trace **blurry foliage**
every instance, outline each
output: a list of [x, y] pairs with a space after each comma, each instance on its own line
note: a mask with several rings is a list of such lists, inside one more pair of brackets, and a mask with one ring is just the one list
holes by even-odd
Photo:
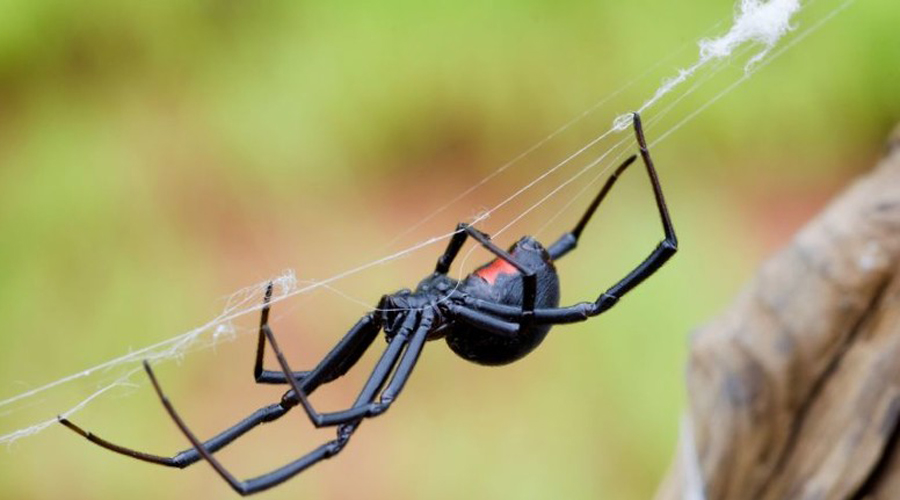
[[[689, 49], [660, 73], [694, 57], [696, 38], [723, 32], [732, 12], [729, 2], [447, 1], [317, 2], [0, 0], [0, 304], [1, 397], [67, 374], [199, 325], [218, 312], [220, 296], [291, 266], [302, 276], [326, 277], [378, 256], [393, 236], [684, 43]], [[657, 152], [683, 250], [653, 283], [597, 323], [561, 329], [534, 358], [503, 370], [487, 370], [457, 361], [441, 346], [431, 346], [396, 411], [363, 427], [346, 453], [263, 497], [368, 498], [647, 498], [664, 470], [676, 436], [687, 331], [723, 305], [763, 255], [779, 244], [853, 173], [868, 168], [900, 110], [896, 94], [900, 77], [897, 2], [862, 0], [669, 139]], [[0, 488], [9, 498], [228, 496], [227, 487], [203, 464], [184, 472], [163, 470], [108, 454], [60, 430], [51, 430], [0, 456]], [[279, 394], [249, 384], [252, 341], [247, 339], [161, 370], [164, 380], [190, 421], [209, 434]], [[566, 300], [588, 298], [651, 248], [657, 229], [641, 189], [626, 186], [575, 258], [561, 266]], [[182, 448], [183, 442], [146, 389], [77, 416], [88, 428], [116, 440], [162, 454]], [[318, 307], [285, 307], [280, 330], [295, 355], [308, 365], [353, 322], [363, 309], [333, 296]], [[244, 439], [243, 452], [225, 455], [241, 477], [261, 472], [311, 447], [307, 439], [292, 441], [304, 419], [296, 416]], [[340, 286], [366, 303], [413, 281], [431, 266], [438, 247]], [[641, 103], [659, 81], [653, 79], [561, 139], [569, 150], [608, 127], [613, 115]], [[449, 212], [419, 237], [435, 234], [483, 208], [478, 204]], [[534, 161], [512, 186], [490, 186], [492, 191], [509, 191], [551, 164]]]

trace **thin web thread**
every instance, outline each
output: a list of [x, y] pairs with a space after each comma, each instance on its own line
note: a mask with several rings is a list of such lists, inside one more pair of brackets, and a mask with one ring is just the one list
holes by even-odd
[[[766, 2], [759, 0], [742, 0], [731, 29], [723, 36], [713, 39], [702, 39], [699, 43], [700, 51], [698, 60], [692, 65], [679, 71], [678, 75], [667, 80], [657, 90], [637, 111], [642, 113], [695, 74], [699, 70], [714, 61], [730, 57], [736, 48], [748, 43], [762, 45], [762, 49], [745, 64], [745, 73], [750, 73], [755, 66], [766, 57], [778, 41], [792, 28], [790, 21], [800, 8], [800, 0], [770, 0]], [[631, 114], [618, 116], [614, 123], [614, 130], [625, 130], [631, 123]]]
[[[685, 43], [675, 51], [653, 64], [649, 68], [594, 104], [586, 110], [582, 112], [521, 153], [512, 158], [503, 165], [421, 219], [399, 233], [386, 244], [383, 248], [389, 248], [404, 237], [410, 234], [480, 188], [542, 147], [558, 136], [596, 112], [613, 99], [632, 87], [679, 53], [686, 49], [689, 43]], [[723, 22], [719, 21], [712, 26], [707, 32], [708, 33], [718, 28]]]
[[[755, 0], [742, 0], [740, 10], [733, 26], [725, 36], [712, 40], [700, 40], [700, 57], [696, 63], [666, 82], [638, 110], [644, 111], [713, 60], [726, 58], [739, 46], [749, 42], [765, 45], [764, 49], [752, 58], [745, 68], [745, 75], [658, 138], [653, 144], [657, 143], [747, 79], [756, 65], [765, 59], [770, 62], [769, 52], [790, 28], [790, 19], [800, 9], [798, 0], [771, 0], [766, 3]], [[177, 336], [129, 353], [96, 366], [0, 401], [0, 408], [6, 407], [67, 383], [119, 366], [146, 360], [152, 363], [166, 359], [177, 359], [196, 348], [201, 348], [201, 334], [214, 331], [212, 340], [207, 342], [207, 346], [235, 337], [231, 322], [240, 317], [261, 310], [263, 306], [258, 299], [269, 282], [265, 282], [242, 289], [231, 296], [222, 314], [203, 325]], [[320, 288], [329, 288], [332, 283], [370, 268], [384, 264], [450, 238], [454, 231], [429, 238], [400, 251], [344, 271], [329, 278], [300, 286], [291, 271], [273, 280], [278, 291], [271, 302], [275, 303]], [[565, 159], [537, 177], [492, 208], [474, 219], [471, 224], [478, 224], [571, 161], [611, 134], [627, 128], [631, 119], [631, 114], [618, 117], [611, 128]], [[94, 400], [116, 387], [133, 386], [128, 380], [139, 371], [139, 367], [130, 370], [113, 382], [105, 385], [61, 415], [68, 416], [81, 410]], [[587, 171], [597, 166], [617, 147], [623, 143], [624, 139], [615, 145], [501, 229], [501, 233]], [[56, 422], [55, 418], [0, 436], [0, 444], [10, 444], [19, 439], [38, 433]], [[854, 1], [848, 0], [840, 8], [804, 32], [804, 37], [821, 26]], [[799, 41], [800, 36], [789, 45], [776, 53], [776, 57]], [[519, 157], [501, 167], [505, 169]], [[536, 149], [539, 145], [528, 150], [525, 154]], [[608, 165], [598, 176], [608, 170]], [[559, 130], [550, 135], [563, 132]]]
[[[535, 234], [541, 234], [559, 218], [562, 214], [566, 212], [587, 193], [595, 190], [595, 184], [601, 179], [605, 177], [611, 167], [617, 164], [620, 159], [624, 156], [624, 153], [620, 153], [613, 157], [610, 161], [604, 168], [599, 171], [573, 196], [554, 214], [547, 218], [544, 224], [539, 227]], [[644, 121], [644, 130], [649, 133], [653, 130], [655, 125], [678, 105], [682, 101], [711, 80], [717, 73], [723, 69], [724, 61], [714, 68], [715, 69], [695, 83], [685, 92], [676, 99], [650, 118]], [[621, 140], [610, 148], [615, 149], [625, 142]], [[580, 176], [581, 172], [575, 175]]]
[[[582, 175], [600, 164], [610, 153], [629, 141], [629, 136], [616, 143], [590, 163], [501, 228], [493, 233], [494, 237], [500, 236], [523, 218], [555, 195], [562, 189], [576, 180]], [[542, 180], [548, 175], [578, 157], [615, 131], [611, 129], [592, 140], [580, 149], [557, 164], [553, 168], [524, 187], [487, 212], [476, 218], [475, 221], [482, 221], [489, 217], [491, 213], [514, 199], [522, 193]], [[655, 124], [673, 109], [676, 105], [711, 79], [719, 71], [714, 71], [704, 77], [661, 111], [645, 122], [645, 130], [651, 130]], [[550, 222], [556, 219], [564, 212], [598, 180], [603, 178], [615, 161], [622, 158], [624, 153], [620, 152], [601, 170], [561, 209], [550, 218]], [[308, 285], [321, 287], [349, 301], [360, 305], [367, 309], [373, 309], [370, 303], [349, 294], [327, 283], [313, 280], [304, 280]], [[587, 113], [583, 113], [550, 135], [555, 135], [584, 117]], [[472, 247], [461, 260], [460, 269], [464, 269], [469, 257], [476, 247]], [[520, 154], [514, 159], [500, 167], [501, 170], [509, 167], [524, 156]], [[476, 188], [470, 188], [455, 199], [461, 198]], [[477, 187], [487, 181], [490, 176], [477, 183]], [[392, 309], [374, 308], [378, 311], [389, 311]], [[544, 225], [536, 232], [540, 233], [549, 223]], [[437, 210], [443, 210], [450, 205], [445, 205]], [[595, 105], [599, 107], [605, 100]], [[533, 151], [537, 148], [533, 147], [527, 151]], [[719, 65], [720, 70], [724, 62]]]
[[750, 76], [782, 55], [788, 50], [796, 45], [815, 32], [836, 16], [854, 4], [856, 0], [846, 0], [811, 26], [803, 31], [774, 53], [773, 55], [756, 66], [749, 71], [745, 71], [744, 75], [739, 79], [731, 84], [705, 103], [689, 114], [679, 122], [651, 142], [650, 146], [657, 144], [679, 129], [709, 107], [726, 95], [748, 80]]

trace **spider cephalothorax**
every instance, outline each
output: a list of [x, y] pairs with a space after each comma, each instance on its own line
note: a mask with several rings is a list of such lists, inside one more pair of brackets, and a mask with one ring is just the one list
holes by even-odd
[[[165, 396], [148, 363], [144, 366], [165, 408], [193, 446], [171, 457], [149, 454], [118, 445], [85, 431], [62, 417], [61, 423], [99, 446], [143, 461], [182, 468], [204, 459], [240, 494], [250, 494], [275, 486], [320, 461], [340, 453], [363, 419], [383, 414], [396, 399], [415, 366], [426, 341], [444, 337], [453, 351], [467, 360], [486, 365], [504, 365], [527, 355], [544, 339], [553, 325], [583, 321], [613, 307], [620, 298], [660, 268], [677, 250], [677, 241], [658, 179], [647, 147], [639, 116], [634, 114], [635, 134], [653, 191], [665, 236], [658, 246], [631, 272], [592, 301], [559, 307], [559, 280], [554, 263], [575, 248], [583, 230], [619, 176], [635, 161], [636, 155], [625, 160], [608, 179], [577, 224], [546, 249], [535, 238], [524, 236], [506, 252], [494, 244], [489, 236], [466, 224], [460, 224], [432, 273], [421, 282], [415, 291], [405, 290], [383, 296], [375, 310], [363, 316], [311, 371], [292, 372], [268, 323], [271, 284], [267, 290], [262, 313], [253, 375], [257, 383], [286, 384], [290, 387], [279, 402], [259, 409], [243, 420], [204, 442], [194, 435]], [[212, 454], [260, 424], [276, 420], [298, 405], [303, 407], [315, 427], [337, 426], [336, 438], [276, 470], [248, 480], [237, 480]], [[306, 398], [321, 385], [341, 377], [356, 364], [382, 330], [389, 343], [350, 409], [320, 414]], [[452, 263], [469, 236], [497, 257], [460, 281], [447, 276]], [[280, 370], [263, 370], [263, 352], [268, 340], [280, 364]]]

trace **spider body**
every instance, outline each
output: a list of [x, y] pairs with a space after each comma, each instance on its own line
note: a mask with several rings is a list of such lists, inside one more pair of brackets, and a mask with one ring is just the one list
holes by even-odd
[[[406, 316], [413, 311], [431, 308], [435, 319], [426, 340], [445, 338], [452, 351], [466, 360], [483, 365], [504, 365], [520, 359], [537, 347], [546, 336], [552, 324], [528, 324], [514, 332], [494, 331], [488, 326], [478, 326], [455, 319], [453, 311], [479, 300], [493, 303], [521, 308], [525, 299], [525, 288], [520, 271], [513, 265], [499, 257], [478, 268], [460, 282], [441, 272], [435, 272], [421, 281], [414, 292], [406, 289], [382, 297], [379, 306], [379, 320], [389, 342]], [[533, 304], [537, 308], [556, 308], [559, 303], [559, 279], [554, 265], [547, 250], [533, 237], [525, 236], [509, 248], [508, 254], [533, 273], [536, 281]], [[460, 226], [460, 231], [466, 231], [465, 226]]]
[[[272, 285], [268, 286], [262, 310], [253, 375], [256, 383], [289, 385], [279, 402], [258, 409], [243, 420], [204, 442], [196, 437], [165, 396], [148, 362], [143, 364], [164, 407], [192, 446], [171, 457], [150, 454], [121, 446], [97, 436], [60, 417], [61, 423], [86, 439], [113, 452], [152, 463], [181, 468], [205, 459], [236, 492], [245, 495], [268, 489], [287, 480], [311, 466], [340, 452], [364, 419], [383, 414], [399, 396], [427, 341], [444, 338], [455, 353], [467, 360], [484, 365], [503, 365], [522, 358], [541, 344], [553, 325], [583, 321], [609, 310], [618, 300], [654, 273], [677, 251], [677, 241], [660, 185], [643, 133], [640, 116], [633, 114], [635, 133], [662, 223], [664, 238], [639, 265], [594, 300], [561, 307], [556, 261], [575, 249], [583, 230], [619, 176], [636, 160], [637, 154], [628, 158], [613, 172], [575, 226], [546, 248], [530, 236], [523, 237], [507, 251], [496, 246], [487, 235], [467, 224], [459, 224], [432, 273], [419, 283], [415, 291], [405, 289], [382, 297], [376, 309], [364, 315], [314, 368], [308, 371], [292, 371], [268, 323]], [[301, 405], [315, 427], [336, 426], [336, 437], [276, 470], [248, 480], [238, 480], [212, 454], [259, 425], [279, 418]], [[382, 331], [389, 342], [350, 409], [320, 414], [306, 398], [319, 387], [342, 376], [357, 363]], [[497, 257], [458, 282], [447, 274], [453, 261], [470, 236]], [[267, 341], [275, 352], [280, 370], [263, 369], [263, 355]]]
[[[504, 365], [520, 359], [535, 349], [546, 336], [552, 325], [527, 323], [512, 335], [495, 332], [488, 329], [457, 321], [450, 326], [446, 338], [447, 343], [453, 352], [466, 360], [483, 365]], [[464, 303], [473, 299], [521, 308], [524, 303], [525, 292], [521, 274], [516, 268], [501, 258], [497, 258], [474, 271], [461, 283], [460, 290], [464, 296], [458, 300]], [[547, 250], [534, 238], [526, 235], [510, 248], [509, 254], [533, 272], [536, 280], [534, 307], [540, 309], [555, 308], [559, 305], [560, 293], [558, 274]]]

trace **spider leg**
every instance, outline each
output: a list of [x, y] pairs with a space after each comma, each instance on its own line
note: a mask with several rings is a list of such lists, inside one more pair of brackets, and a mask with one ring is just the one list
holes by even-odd
[[[355, 407], [372, 407], [380, 411], [370, 413], [376, 415], [384, 411], [399, 393], [415, 365], [431, 326], [432, 316], [430, 310], [419, 322], [417, 312], [409, 313], [402, 326], [385, 351], [355, 403]], [[175, 422], [199, 453], [234, 490], [243, 496], [270, 488], [287, 480], [320, 461], [334, 456], [343, 449], [363, 417], [368, 416], [363, 412], [345, 413], [335, 439], [329, 441], [296, 460], [273, 471], [245, 481], [240, 480], [230, 473], [192, 433], [164, 394], [149, 365], [145, 363], [145, 367], [163, 404]], [[284, 371], [292, 373], [271, 332], [268, 328], [266, 334]], [[371, 403], [396, 365], [396, 371], [387, 389], [383, 392], [377, 407]], [[294, 392], [304, 405], [308, 404], [298, 381], [288, 376]], [[415, 333], [397, 367], [397, 361], [401, 350], [407, 343], [410, 332], [415, 326]]]
[[534, 308], [537, 284], [536, 275], [533, 271], [517, 261], [512, 255], [500, 248], [493, 243], [488, 235], [472, 227], [467, 225], [465, 230], [484, 247], [499, 258], [514, 266], [522, 276], [523, 290], [523, 303], [522, 307], [523, 313], [519, 322], [526, 323], [530, 315]]
[[508, 319], [520, 321], [523, 311], [522, 307], [508, 306], [503, 306], [500, 312], [493, 311], [491, 307], [494, 303], [478, 299], [469, 298], [467, 304], [471, 304], [471, 307], [450, 303], [443, 305], [454, 317], [480, 329], [502, 336], [513, 337], [519, 333], [519, 324], [503, 320]]
[[[232, 487], [236, 491], [242, 495], [247, 495], [275, 485], [291, 476], [289, 475], [278, 481], [260, 485], [253, 480], [247, 481], [239, 481], [223, 467], [220, 463], [186, 425], [163, 392], [149, 364], [145, 361], [144, 366], [162, 403], [172, 418], [191, 443], [198, 454], [209, 462], [212, 466]], [[335, 440], [320, 446], [300, 459], [279, 469], [276, 473], [285, 469], [296, 470], [295, 474], [301, 471], [313, 463], [329, 456], [337, 440]]]
[[[346, 373], [372, 343], [381, 329], [371, 313], [361, 318], [358, 322], [312, 371], [298, 383], [304, 394], [310, 394], [320, 385], [331, 381]], [[147, 453], [118, 445], [85, 430], [63, 417], [58, 417], [59, 422], [66, 427], [97, 445], [114, 452], [140, 460], [171, 467], [184, 468], [200, 460], [202, 456], [195, 447], [180, 452], [170, 457]], [[229, 444], [258, 425], [276, 420], [289, 411], [295, 404], [287, 404], [283, 401], [259, 409], [235, 425], [204, 442], [204, 449], [210, 452], [214, 452]], [[268, 326], [264, 325], [263, 330], [271, 332]], [[287, 380], [283, 373], [278, 373]], [[294, 382], [298, 379], [291, 377]]]
[[[677, 240], [657, 174], [647, 146], [639, 114], [635, 113], [633, 122], [641, 156], [650, 179], [664, 232], [664, 238], [650, 254], [636, 267], [623, 278], [599, 296], [596, 301], [579, 303], [568, 307], [541, 309], [530, 312], [524, 307], [509, 306], [491, 303], [480, 299], [469, 299], [464, 306], [456, 306], [455, 314], [465, 319], [468, 315], [470, 321], [501, 323], [505, 320], [519, 321], [528, 316], [535, 324], [556, 324], [577, 322], [602, 313], [614, 306], [620, 298], [658, 270], [677, 250]], [[556, 242], [553, 246], [563, 245], [557, 248], [564, 248], [565, 243]], [[591, 210], [589, 210], [582, 222], [590, 218]], [[627, 163], [618, 169], [627, 167]], [[560, 240], [565, 241], [566, 235]]]
[[653, 163], [645, 138], [639, 113], [634, 113], [633, 118], [634, 128], [642, 159], [652, 186], [664, 233], [664, 238], [650, 254], [640, 264], [614, 285], [604, 292], [592, 303], [584, 303], [543, 313], [541, 320], [550, 323], [579, 321], [602, 313], [614, 306], [619, 299], [655, 272], [677, 252], [677, 240], [656, 170]]
[[446, 274], [449, 270], [452, 263], [455, 259], [459, 251], [464, 244], [468, 236], [468, 234], [465, 229], [469, 225], [465, 223], [459, 223], [452, 237], [444, 254], [439, 258], [434, 272], [441, 274]]
[[417, 330], [413, 336], [388, 386], [381, 394], [378, 404], [372, 407], [372, 415], [383, 413], [396, 399], [417, 363], [432, 327], [434, 316], [433, 312], [429, 309], [424, 311]]
[[[118, 445], [85, 430], [63, 417], [58, 417], [59, 422], [66, 427], [92, 442], [108, 450], [143, 461], [171, 467], [184, 468], [197, 462], [202, 458], [195, 448], [187, 449], [169, 457], [147, 453]], [[205, 442], [206, 449], [212, 452], [219, 450], [259, 424], [276, 420], [288, 412], [290, 408], [286, 408], [280, 404], [274, 404], [259, 409], [245, 419]]]
[[655, 272], [677, 252], [677, 240], [656, 170], [653, 163], [645, 138], [639, 113], [634, 113], [633, 118], [635, 132], [640, 149], [640, 153], [652, 186], [664, 233], [664, 238], [644, 261], [622, 279], [604, 293], [595, 301], [591, 316], [599, 314], [612, 307], [620, 298]]
[[[381, 374], [377, 366], [366, 385], [350, 408], [346, 410], [321, 414], [314, 411], [304, 396], [299, 397], [316, 427], [339, 425], [350, 423], [364, 417], [376, 416], [386, 411], [397, 397], [408, 379], [419, 358], [433, 323], [434, 313], [431, 309], [426, 309], [422, 313], [414, 332], [409, 336], [410, 329], [404, 329], [395, 336], [391, 343], [406, 343], [406, 348], [399, 362], [394, 362], [396, 369], [387, 387], [375, 403], [375, 397], [381, 389], [390, 369]], [[283, 357], [278, 360], [283, 362], [283, 370], [291, 371]], [[382, 358], [397, 356], [387, 350]], [[404, 320], [404, 326], [416, 323]], [[403, 339], [397, 340], [402, 333]], [[375, 384], [380, 380], [380, 385]], [[295, 387], [295, 392], [300, 388]]]
[[[519, 262], [510, 254], [493, 243], [488, 235], [465, 223], [458, 223], [456, 231], [451, 239], [445, 252], [438, 260], [435, 272], [441, 274], [446, 274], [449, 270], [450, 266], [468, 237], [470, 236], [477, 240], [482, 246], [499, 258], [505, 261], [517, 269], [522, 276], [523, 284], [523, 310], [528, 311], [533, 310], [536, 297], [537, 281], [535, 273]], [[521, 322], [527, 323], [527, 313]]]
[[548, 247], [548, 252], [552, 260], [554, 261], [562, 257], [572, 250], [576, 248], [579, 237], [599, 206], [613, 186], [619, 177], [636, 159], [637, 155], [632, 155], [623, 162], [610, 176], [589, 206], [573, 230], [562, 235], [558, 240]]
[[[377, 322], [372, 314], [367, 314], [356, 324], [339, 344], [317, 365], [329, 370], [318, 371], [314, 370], [292, 372], [292, 377], [296, 380], [302, 380], [316, 373], [316, 380], [308, 387], [318, 387], [318, 385], [332, 381], [344, 375], [362, 356], [367, 350], [378, 333], [379, 329]], [[269, 282], [264, 299], [264, 305], [261, 316], [254, 370], [254, 378], [258, 383], [269, 384], [288, 384], [288, 377], [280, 370], [264, 370], [263, 365], [263, 357], [266, 340], [265, 330], [270, 328], [268, 322], [273, 285]], [[307, 387], [307, 393], [311, 392]]]
[[[263, 369], [263, 359], [265, 347], [265, 336], [263, 329], [268, 326], [268, 320], [270, 309], [270, 302], [273, 290], [273, 283], [269, 282], [267, 286], [264, 298], [264, 304], [261, 313], [257, 347], [253, 374], [256, 382], [263, 384], [287, 384], [287, 379], [283, 372]], [[309, 375], [308, 371], [293, 372], [291, 377], [299, 380]]]
[[[350, 409], [334, 412], [320, 413], [314, 409], [299, 383], [291, 382], [292, 390], [284, 398], [295, 399], [303, 406], [315, 428], [345, 424], [369, 416], [384, 412], [375, 406], [374, 399], [381, 390], [401, 356], [401, 350], [406, 349], [392, 382], [398, 379], [401, 386], [384, 391], [391, 396], [386, 400], [392, 401], [408, 376], [418, 357], [431, 326], [433, 314], [429, 308], [422, 316], [421, 321], [419, 312], [413, 311], [406, 314], [399, 329], [375, 366], [372, 373]], [[269, 340], [285, 373], [291, 373], [286, 359], [278, 347], [274, 337], [269, 330]]]
[[[522, 308], [518, 306], [505, 305], [479, 299], [467, 298], [465, 305], [452, 305], [447, 308], [453, 316], [481, 329], [487, 330], [500, 335], [515, 336], [518, 332], [519, 327], [518, 323], [524, 314]], [[595, 304], [590, 302], [582, 302], [568, 307], [535, 309], [531, 316], [532, 323], [537, 325], [573, 323], [585, 320], [594, 315]]]

